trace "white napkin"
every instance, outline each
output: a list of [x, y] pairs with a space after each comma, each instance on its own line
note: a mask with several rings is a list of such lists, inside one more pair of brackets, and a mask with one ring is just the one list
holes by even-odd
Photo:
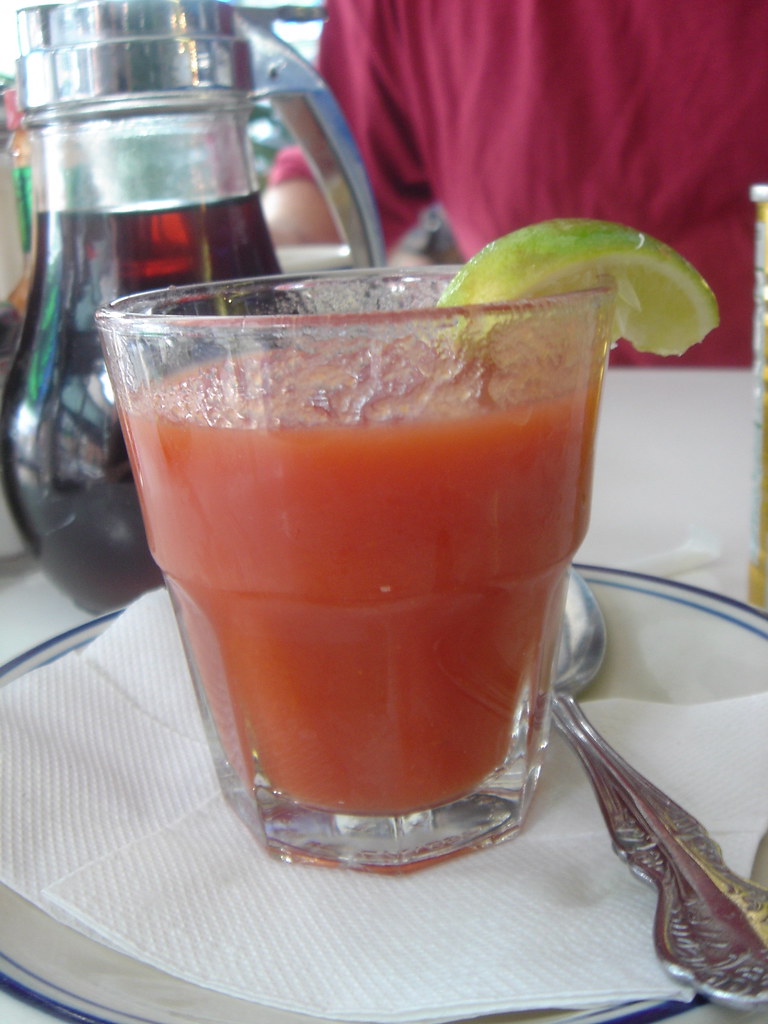
[[[650, 941], [655, 897], [614, 855], [591, 790], [571, 751], [554, 735], [529, 826], [521, 836], [503, 845], [399, 877], [277, 863], [266, 855], [220, 797], [168, 601], [163, 591], [140, 599], [91, 645], [12, 682], [0, 691], [0, 743], [3, 756], [0, 795], [0, 880], [63, 922], [149, 964], [202, 986], [280, 1008], [339, 1019], [375, 1021], [448, 1020], [507, 1010], [588, 1007], [645, 998], [690, 998], [691, 994], [658, 968]], [[768, 694], [682, 707], [616, 699], [589, 703], [590, 718], [632, 762], [708, 825], [734, 869], [746, 875], [768, 821]]]

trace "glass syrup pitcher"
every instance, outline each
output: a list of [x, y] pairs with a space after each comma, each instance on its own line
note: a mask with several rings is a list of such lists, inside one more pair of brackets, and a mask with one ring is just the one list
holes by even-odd
[[162, 581], [147, 547], [137, 496], [94, 323], [95, 309], [119, 295], [155, 288], [280, 272], [262, 214], [248, 124], [255, 100], [268, 100], [304, 149], [349, 246], [352, 264], [367, 266], [384, 262], [377, 214], [360, 159], [336, 103], [314, 69], [269, 30], [264, 10], [240, 8], [211, 0], [78, 0], [19, 11], [18, 92], [31, 147], [35, 217], [34, 267], [25, 321], [5, 384], [2, 408], [2, 469], [9, 503], [18, 525], [46, 575], [78, 604], [95, 613], [117, 608]]

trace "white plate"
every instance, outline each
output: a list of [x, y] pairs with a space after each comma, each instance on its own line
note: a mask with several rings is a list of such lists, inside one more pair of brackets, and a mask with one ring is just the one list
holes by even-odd
[[[751, 607], [701, 590], [647, 576], [593, 567], [581, 567], [582, 573], [594, 588], [608, 624], [609, 645], [605, 663], [589, 695], [642, 696], [674, 704], [756, 693], [768, 688], [768, 616]], [[174, 978], [86, 938], [50, 918], [0, 884], [0, 984], [55, 1016], [96, 1024], [255, 1024], [310, 1024], [314, 1019], [218, 994]], [[652, 1003], [618, 1007], [598, 1012], [523, 1013], [493, 1016], [494, 1024], [648, 1024], [677, 1017], [686, 1024], [712, 1024], [734, 1018], [706, 1004]], [[0, 668], [0, 685], [93, 639], [114, 618], [112, 614], [61, 635]], [[768, 884], [768, 843], [755, 868], [755, 877]], [[740, 1020], [758, 1020], [750, 1014]]]

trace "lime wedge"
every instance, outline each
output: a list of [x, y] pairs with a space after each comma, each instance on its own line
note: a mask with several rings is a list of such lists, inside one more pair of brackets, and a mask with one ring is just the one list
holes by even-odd
[[445, 306], [486, 303], [555, 294], [591, 286], [605, 276], [613, 278], [618, 286], [613, 340], [624, 336], [636, 349], [663, 355], [680, 354], [705, 337], [719, 322], [718, 304], [710, 287], [693, 266], [670, 246], [637, 230], [610, 222], [587, 219], [555, 219], [524, 227], [490, 243], [466, 263], [449, 284], [438, 305]]

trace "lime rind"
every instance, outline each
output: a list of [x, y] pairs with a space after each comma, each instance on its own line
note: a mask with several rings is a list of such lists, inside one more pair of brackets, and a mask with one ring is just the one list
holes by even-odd
[[607, 275], [616, 281], [617, 293], [612, 341], [624, 336], [636, 349], [663, 355], [680, 354], [704, 338], [719, 322], [718, 305], [709, 285], [684, 257], [664, 243], [640, 231], [615, 223], [585, 219], [562, 219], [533, 224], [494, 241], [467, 262], [450, 283], [439, 303], [443, 306], [508, 301], [526, 297], [537, 297], [591, 286]]

